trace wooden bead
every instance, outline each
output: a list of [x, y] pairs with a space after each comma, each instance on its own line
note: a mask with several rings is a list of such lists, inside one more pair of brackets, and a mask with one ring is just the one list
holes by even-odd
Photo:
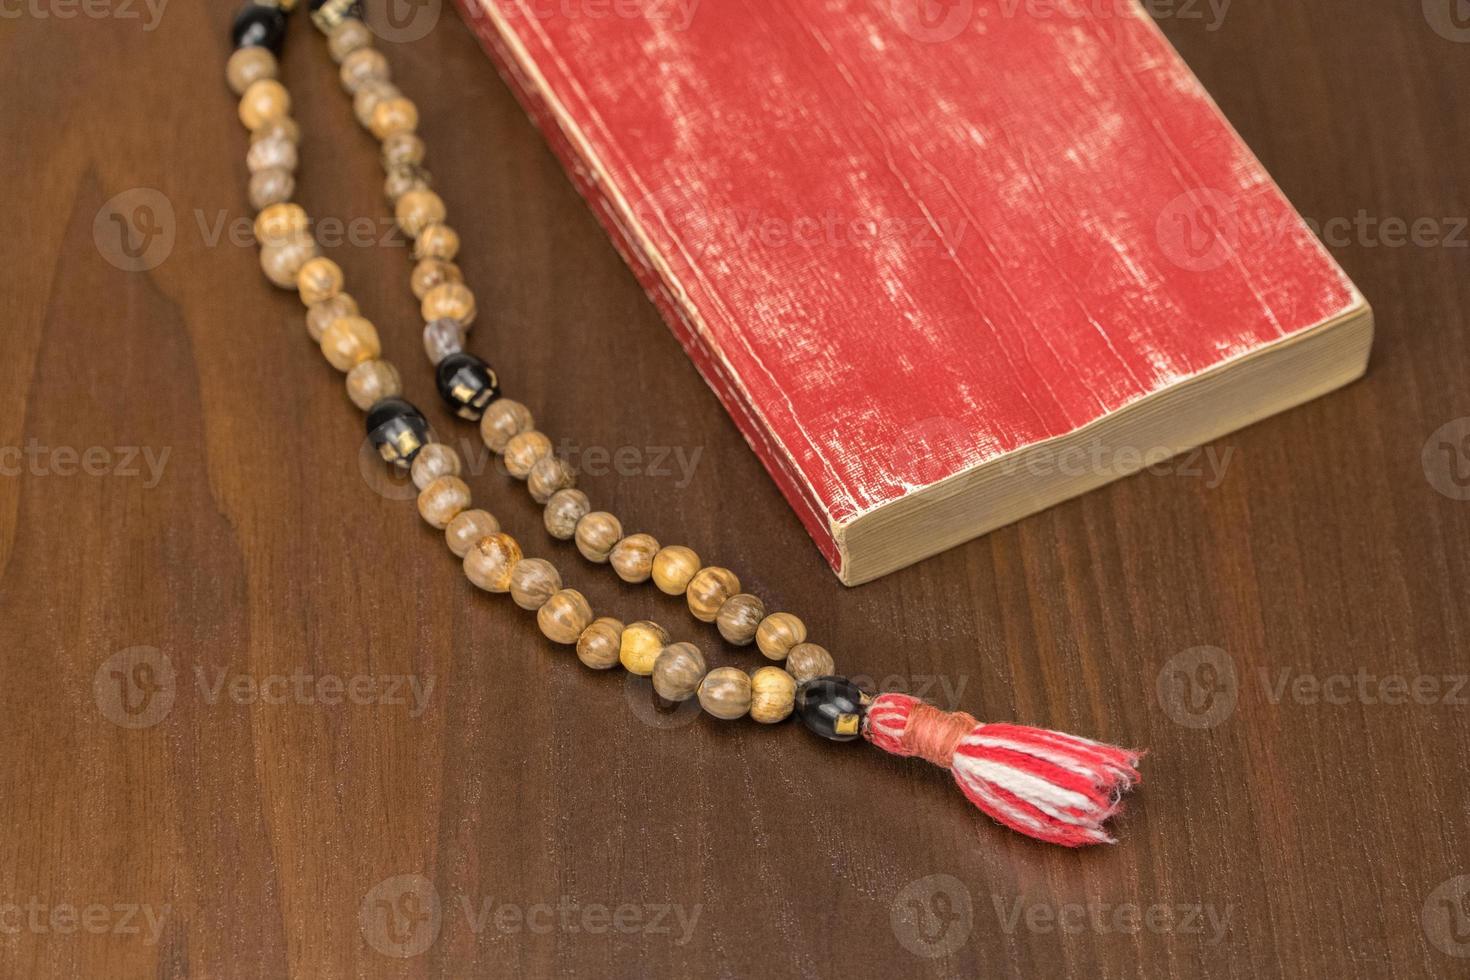
[[445, 530], [452, 519], [467, 508], [471, 501], [470, 488], [456, 475], [443, 475], [435, 479], [421, 490], [418, 499], [418, 509], [421, 516], [429, 525], [439, 530]]
[[576, 481], [575, 474], [569, 463], [557, 455], [548, 455], [536, 461], [527, 477], [527, 485], [531, 496], [539, 504], [545, 504], [556, 492], [573, 487]]
[[668, 546], [660, 549], [654, 557], [652, 568], [652, 577], [655, 584], [662, 592], [671, 595], [684, 595], [690, 582], [702, 566], [700, 558], [693, 550], [683, 546]]
[[721, 667], [711, 671], [705, 676], [698, 689], [698, 698], [705, 711], [715, 717], [730, 720], [742, 717], [750, 710], [752, 696], [751, 679], [744, 671], [733, 667]]
[[261, 78], [251, 83], [242, 94], [238, 108], [239, 118], [246, 128], [253, 131], [288, 115], [292, 103], [286, 88], [273, 78]]
[[581, 518], [590, 512], [590, 502], [586, 494], [577, 489], [564, 489], [556, 492], [547, 502], [543, 518], [544, 525], [548, 533], [560, 540], [570, 540], [575, 534], [577, 525]]
[[622, 621], [609, 617], [603, 617], [596, 620], [585, 629], [577, 641], [576, 653], [580, 661], [589, 668], [601, 670], [608, 669], [619, 663], [621, 638], [624, 627]]
[[660, 653], [670, 642], [670, 636], [664, 628], [652, 621], [639, 621], [629, 625], [623, 630], [620, 647], [619, 659], [623, 666], [632, 673], [644, 676], [651, 674], [656, 660]]
[[696, 618], [704, 622], [714, 622], [724, 602], [741, 590], [738, 577], [728, 569], [716, 566], [709, 566], [699, 570], [689, 582], [686, 594], [689, 609]]
[[505, 592], [509, 590], [511, 568], [522, 558], [522, 551], [515, 539], [504, 533], [496, 532], [479, 539], [465, 552], [463, 567], [467, 578], [479, 588], [493, 592]]
[[451, 520], [445, 530], [446, 543], [453, 554], [457, 557], [464, 558], [467, 552], [481, 539], [499, 532], [500, 526], [497, 519], [488, 512], [481, 509], [463, 510]]
[[[399, 198], [394, 207], [395, 221], [408, 237], [415, 238], [425, 228], [443, 221], [446, 215], [445, 205], [440, 197], [434, 191], [427, 189], [417, 189], [404, 194]], [[425, 321], [439, 318], [425, 314]]]
[[[421, 165], [425, 157], [426, 149], [424, 142], [416, 133], [398, 133], [390, 136], [382, 141], [381, 163], [385, 169], [408, 165]], [[415, 258], [426, 257], [416, 253]], [[448, 255], [441, 258], [453, 258], [453, 255]]]
[[379, 358], [381, 351], [381, 343], [375, 327], [370, 321], [359, 316], [344, 316], [334, 320], [324, 331], [320, 345], [325, 358], [340, 371], [347, 372], [360, 363]]
[[729, 597], [720, 607], [715, 622], [722, 637], [729, 642], [738, 645], [747, 645], [754, 640], [758, 627], [765, 615], [763, 604], [759, 598], [746, 592]]
[[247, 168], [252, 174], [269, 169], [283, 169], [294, 173], [299, 163], [298, 149], [295, 142], [279, 136], [267, 139], [252, 139], [246, 157]]
[[458, 322], [447, 319], [440, 319], [426, 323], [423, 335], [425, 352], [431, 363], [437, 366], [445, 358], [463, 351], [464, 329]]
[[419, 115], [416, 105], [408, 98], [401, 96], [380, 100], [373, 109], [370, 122], [370, 130], [379, 141], [391, 136], [415, 131], [419, 121]]
[[835, 674], [835, 665], [831, 654], [823, 647], [815, 643], [803, 642], [793, 646], [790, 650], [786, 662], [785, 669], [801, 684], [818, 677], [829, 676]]
[[[471, 290], [461, 283], [447, 282], [434, 287], [423, 298], [421, 304], [421, 314], [425, 322], [442, 318], [452, 319], [467, 327], [475, 320], [477, 310], [475, 298]], [[414, 191], [400, 199], [401, 201], [415, 194], [433, 192]]]
[[257, 172], [251, 175], [248, 186], [248, 194], [252, 207], [258, 211], [274, 204], [288, 202], [294, 192], [295, 184], [295, 177], [289, 170], [274, 168]]
[[621, 524], [615, 516], [606, 512], [598, 511], [587, 514], [578, 522], [574, 537], [578, 549], [585, 558], [597, 563], [605, 563], [613, 547], [623, 536]]
[[330, 299], [342, 290], [344, 282], [342, 270], [334, 261], [326, 257], [318, 256], [307, 261], [297, 273], [296, 282], [299, 295], [304, 305], [308, 307]]
[[695, 695], [708, 670], [704, 656], [696, 645], [687, 641], [666, 645], [653, 663], [652, 682], [657, 694], [669, 701], [682, 702]]
[[763, 655], [772, 660], [780, 661], [785, 659], [793, 646], [805, 642], [807, 635], [806, 627], [802, 620], [790, 613], [778, 612], [766, 616], [759, 625], [756, 632], [756, 642]]
[[423, 490], [440, 477], [447, 475], [459, 476], [462, 471], [462, 461], [458, 452], [451, 447], [442, 443], [430, 443], [422, 448], [416, 455], [411, 466], [411, 478], [416, 487]]
[[309, 336], [319, 344], [327, 326], [338, 317], [359, 315], [360, 311], [357, 303], [351, 295], [346, 293], [339, 293], [334, 296], [310, 307], [306, 315], [306, 324]]
[[380, 359], [371, 359], [358, 364], [347, 373], [346, 384], [349, 397], [359, 409], [366, 411], [383, 399], [396, 397], [402, 394], [401, 378], [398, 371], [390, 362]]
[[592, 621], [593, 617], [591, 608], [584, 596], [574, 589], [562, 589], [554, 594], [537, 612], [538, 625], [545, 636], [554, 642], [564, 644], [574, 644]]
[[350, 94], [354, 94], [364, 85], [370, 82], [384, 82], [389, 80], [390, 70], [385, 56], [380, 52], [370, 47], [361, 47], [344, 56], [340, 64], [339, 77], [343, 88]]
[[415, 297], [421, 300], [434, 288], [444, 283], [463, 283], [463, 275], [458, 266], [451, 262], [431, 258], [419, 261], [411, 273], [410, 285]]
[[283, 139], [293, 143], [299, 144], [301, 137], [301, 132], [299, 124], [289, 116], [285, 116], [267, 123], [249, 134], [249, 139], [252, 145], [256, 142], [267, 139]]
[[391, 206], [396, 204], [397, 200], [404, 194], [416, 190], [428, 189], [432, 184], [428, 173], [423, 167], [416, 165], [400, 165], [389, 169], [385, 177], [383, 186], [384, 194]]
[[369, 47], [372, 42], [372, 33], [360, 19], [353, 17], [346, 17], [331, 29], [327, 36], [328, 50], [333, 60], [339, 64], [353, 52]]
[[632, 583], [642, 583], [651, 577], [654, 557], [659, 549], [659, 544], [650, 534], [638, 533], [623, 538], [614, 546], [609, 555], [609, 560], [617, 575], [624, 581]]
[[794, 710], [797, 682], [788, 672], [778, 667], [768, 666], [755, 671], [751, 678], [752, 695], [750, 713], [755, 721], [765, 724], [772, 724], [785, 720]]
[[278, 243], [267, 245], [260, 249], [260, 264], [268, 279], [276, 286], [287, 289], [295, 288], [297, 275], [305, 264], [317, 255], [318, 249], [314, 239], [304, 236]]
[[306, 212], [300, 205], [289, 202], [282, 202], [267, 206], [257, 215], [253, 227], [254, 236], [259, 245], [277, 244], [306, 237], [309, 230], [309, 217]]
[[242, 95], [257, 80], [278, 78], [278, 61], [269, 49], [258, 46], [249, 46], [235, 50], [227, 61], [226, 72], [227, 81], [230, 88], [236, 95]]
[[552, 564], [544, 559], [532, 558], [518, 561], [511, 571], [510, 593], [514, 602], [523, 609], [538, 610], [555, 594], [561, 589], [562, 583], [560, 575]]
[[458, 253], [460, 245], [459, 235], [449, 225], [435, 224], [424, 229], [417, 238], [414, 245], [414, 257], [419, 260], [434, 258], [446, 261], [452, 261]]
[[549, 437], [537, 430], [529, 430], [513, 436], [507, 443], [504, 449], [504, 461], [508, 473], [515, 478], [524, 480], [528, 477], [531, 470], [539, 460], [551, 454], [553, 448]]
[[368, 81], [353, 96], [353, 110], [356, 119], [364, 129], [371, 129], [374, 112], [379, 104], [389, 99], [399, 97], [403, 94], [395, 85], [386, 81]]
[[499, 398], [488, 406], [481, 420], [480, 433], [484, 444], [495, 453], [504, 453], [510, 440], [515, 436], [534, 428], [534, 421], [531, 412], [524, 404], [509, 398]]

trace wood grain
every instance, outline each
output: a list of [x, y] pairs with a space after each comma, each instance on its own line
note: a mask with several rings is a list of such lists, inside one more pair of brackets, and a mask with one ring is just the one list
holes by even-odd
[[[1470, 708], [1465, 705], [1470, 523], [1464, 431], [1439, 429], [1470, 414], [1465, 172], [1470, 50], [1416, 4], [1306, 1], [1232, 6], [1218, 31], [1179, 15], [1162, 25], [1297, 206], [1318, 223], [1349, 222], [1331, 248], [1380, 315], [1374, 362], [1364, 382], [1213, 445], [1189, 467], [1138, 475], [873, 584], [849, 591], [837, 582], [462, 25], [446, 9], [423, 39], [384, 47], [422, 113], [431, 170], [465, 241], [460, 263], [481, 304], [474, 343], [553, 437], [573, 441], [594, 506], [738, 572], [743, 588], [799, 615], [844, 671], [1001, 719], [1045, 724], [1151, 749], [1117, 847], [1074, 854], [1027, 843], [974, 815], [940, 773], [777, 726], [709, 720], [692, 703], [661, 715], [622, 671], [589, 672], [504, 596], [479, 595], [408, 499], [375, 494], [359, 470], [360, 416], [306, 335], [297, 301], [265, 283], [246, 237], [244, 142], [223, 77], [228, 7], [169, 3], [160, 19], [53, 15], [62, 4], [27, 5], [0, 24], [0, 158], [5, 358], [0, 361], [0, 745], [0, 974], [49, 977], [972, 976], [1463, 976], [1468, 929], [1450, 914], [1470, 861]], [[300, 197], [318, 219], [386, 218], [379, 165], [315, 39], [297, 23], [284, 62], [305, 135]], [[690, 619], [681, 600], [620, 581], [545, 535], [525, 490], [482, 461], [467, 482], [511, 533], [554, 562], [599, 614], [664, 622], [709, 650], [712, 666], [761, 662]], [[328, 246], [403, 371], [407, 395], [457, 433], [433, 398], [402, 246]], [[114, 215], [174, 233], [161, 263], [126, 272]], [[1388, 219], [1432, 219], [1442, 244], [1390, 246]], [[164, 680], [162, 656], [175, 672], [168, 712], [112, 678]], [[438, 933], [418, 924], [438, 896]]]

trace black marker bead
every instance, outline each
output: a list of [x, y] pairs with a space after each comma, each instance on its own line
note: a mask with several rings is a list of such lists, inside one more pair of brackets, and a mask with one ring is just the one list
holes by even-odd
[[796, 713], [810, 730], [823, 737], [835, 741], [850, 741], [861, 736], [862, 722], [869, 698], [863, 690], [845, 677], [826, 676], [813, 679], [802, 684], [796, 694]]
[[439, 362], [436, 374], [438, 391], [448, 406], [464, 419], [479, 420], [490, 403], [501, 395], [496, 374], [483, 360], [469, 353], [459, 352], [447, 356]]
[[370, 440], [385, 461], [401, 467], [408, 467], [417, 454], [430, 439], [428, 422], [419, 410], [406, 401], [396, 398], [386, 398], [374, 404], [366, 415], [366, 428]]
[[252, 3], [242, 8], [235, 18], [232, 29], [232, 39], [236, 48], [251, 47], [263, 47], [278, 55], [283, 45], [287, 24], [285, 12], [278, 7]]
[[314, 25], [325, 34], [330, 34], [333, 29], [345, 19], [363, 19], [360, 0], [310, 0], [309, 13]]

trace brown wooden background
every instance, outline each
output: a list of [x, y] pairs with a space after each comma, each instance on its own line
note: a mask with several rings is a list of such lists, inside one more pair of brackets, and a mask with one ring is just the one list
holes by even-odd
[[[1470, 26], [1451, 19], [1453, 1], [1239, 0], [1217, 19], [1202, 5], [1157, 6], [1163, 26], [1305, 215], [1351, 223], [1333, 250], [1378, 309], [1379, 339], [1366, 381], [1212, 446], [1230, 458], [1222, 481], [1180, 470], [1134, 477], [856, 591], [839, 586], [451, 9], [419, 41], [383, 45], [422, 113], [432, 172], [466, 241], [462, 263], [485, 311], [475, 341], [553, 434], [587, 447], [635, 447], [642, 472], [584, 476], [583, 485], [635, 527], [724, 559], [767, 601], [802, 614], [847, 670], [929, 693], [983, 717], [1040, 723], [1151, 749], [1117, 847], [1073, 854], [1024, 841], [971, 812], [941, 774], [781, 729], [656, 714], [621, 675], [595, 676], [540, 638], [529, 615], [475, 593], [409, 504], [372, 492], [357, 467], [360, 418], [304, 335], [295, 299], [266, 285], [246, 239], [244, 138], [221, 76], [232, 5], [172, 2], [156, 17], [140, 0], [26, 0], [0, 18], [0, 297], [0, 465], [0, 827], [0, 974], [19, 977], [776, 976], [1450, 976], [1470, 973], [1470, 691], [1459, 686], [1470, 667], [1470, 442], [1450, 424], [1469, 415]], [[319, 220], [385, 215], [372, 141], [355, 127], [317, 38], [297, 22], [285, 62], [306, 138], [300, 197]], [[422, 363], [402, 248], [351, 245], [331, 250], [407, 375], [408, 393], [448, 431]], [[543, 536], [527, 495], [489, 468], [472, 481], [478, 496], [604, 610], [660, 619], [718, 649], [671, 598], [618, 583]], [[427, 705], [237, 701], [208, 687], [293, 675], [434, 679]], [[136, 646], [176, 671], [168, 712], [143, 729], [120, 727], [113, 657]], [[173, 234], [155, 268], [129, 272], [116, 216]], [[658, 446], [701, 454], [691, 482], [649, 471]], [[1419, 245], [1397, 245], [1391, 220], [1429, 219]], [[158, 479], [126, 447], [168, 454]], [[440, 901], [438, 922], [414, 917], [413, 896]]]

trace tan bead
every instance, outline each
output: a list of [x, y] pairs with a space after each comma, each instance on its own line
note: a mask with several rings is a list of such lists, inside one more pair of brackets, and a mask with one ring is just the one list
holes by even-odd
[[578, 549], [585, 558], [597, 563], [603, 563], [607, 561], [612, 548], [623, 536], [621, 523], [614, 515], [603, 511], [588, 513], [578, 522], [574, 537]]
[[590, 605], [581, 593], [573, 589], [562, 589], [554, 594], [537, 612], [538, 625], [545, 636], [554, 642], [564, 644], [575, 644], [594, 618]]
[[401, 96], [381, 100], [373, 109], [370, 124], [370, 129], [374, 136], [381, 140], [390, 136], [415, 131], [419, 121], [419, 115], [415, 104], [408, 98]]
[[[401, 166], [422, 164], [426, 153], [426, 148], [422, 139], [415, 133], [396, 133], [384, 139], [382, 143], [381, 162], [385, 170]], [[452, 258], [452, 255], [439, 257]]]
[[789, 673], [779, 667], [767, 666], [755, 671], [751, 678], [751, 697], [750, 714], [755, 721], [765, 724], [772, 724], [785, 720], [793, 711], [797, 683]]
[[715, 717], [730, 720], [742, 717], [750, 710], [752, 695], [751, 678], [742, 670], [732, 667], [721, 667], [711, 671], [705, 676], [698, 689], [698, 698], [705, 711]]
[[268, 279], [276, 286], [288, 289], [295, 288], [297, 276], [303, 266], [318, 254], [318, 247], [313, 239], [304, 236], [264, 246], [260, 250], [260, 264]]
[[271, 205], [288, 201], [294, 193], [295, 185], [294, 175], [288, 170], [282, 169], [261, 170], [251, 175], [248, 186], [248, 194], [252, 207], [258, 211]]
[[361, 20], [354, 17], [347, 17], [334, 26], [328, 34], [327, 39], [329, 54], [336, 63], [341, 64], [347, 56], [354, 52], [370, 46], [372, 42], [372, 35], [369, 29]]
[[716, 566], [709, 566], [699, 570], [690, 581], [686, 591], [687, 603], [692, 614], [702, 622], [714, 622], [725, 601], [740, 591], [740, 583], [738, 577], [728, 569]]
[[[425, 228], [443, 221], [446, 215], [445, 205], [439, 195], [428, 189], [417, 189], [404, 194], [399, 198], [394, 207], [395, 219], [399, 226], [409, 237], [414, 238]], [[424, 319], [429, 321], [438, 317], [425, 314]]]
[[579, 660], [589, 668], [601, 670], [608, 669], [619, 663], [621, 637], [624, 627], [622, 621], [609, 617], [603, 617], [596, 620], [585, 629], [577, 641], [576, 652]]
[[300, 144], [301, 132], [299, 124], [292, 117], [286, 116], [267, 123], [248, 134], [251, 145], [264, 140], [283, 139], [296, 144]]
[[461, 558], [481, 539], [499, 532], [500, 526], [497, 519], [487, 511], [481, 509], [463, 510], [450, 521], [445, 530], [446, 543], [453, 554]]
[[254, 131], [267, 124], [288, 116], [291, 104], [290, 96], [285, 87], [273, 78], [261, 78], [251, 83], [242, 94], [238, 108], [239, 118], [247, 129]]
[[471, 500], [470, 488], [456, 475], [445, 475], [437, 478], [421, 491], [418, 498], [418, 509], [421, 516], [429, 525], [439, 530], [444, 530], [453, 518], [469, 507]]
[[380, 359], [371, 359], [358, 364], [347, 373], [346, 386], [350, 400], [361, 410], [367, 411], [384, 398], [395, 397], [402, 394], [401, 378], [398, 371], [390, 362]]
[[747, 645], [754, 640], [758, 627], [765, 615], [763, 604], [759, 598], [746, 592], [729, 597], [720, 607], [715, 620], [718, 629], [722, 637], [729, 642], [738, 645]]
[[545, 504], [556, 492], [573, 487], [576, 481], [575, 473], [567, 462], [559, 456], [551, 455], [538, 460], [533, 466], [527, 478], [527, 484], [531, 497], [539, 504]]
[[414, 258], [421, 260], [433, 258], [451, 262], [457, 255], [460, 247], [459, 235], [450, 226], [443, 224], [433, 224], [421, 231], [414, 244]]
[[381, 351], [381, 343], [375, 327], [371, 322], [360, 316], [343, 316], [334, 320], [324, 331], [320, 346], [325, 357], [335, 368], [345, 373], [363, 362], [379, 358]]
[[695, 695], [708, 670], [704, 656], [696, 645], [687, 641], [666, 645], [656, 657], [652, 671], [652, 683], [658, 694], [669, 701], [682, 702]]
[[295, 142], [279, 137], [252, 140], [246, 156], [247, 169], [253, 174], [268, 169], [282, 169], [293, 172], [297, 169], [299, 161], [298, 150]]
[[662, 626], [650, 621], [640, 621], [628, 625], [623, 631], [619, 655], [620, 662], [629, 672], [643, 676], [649, 676], [660, 653], [670, 642], [669, 634]]
[[519, 433], [510, 439], [504, 450], [504, 460], [507, 471], [517, 479], [526, 479], [536, 462], [552, 453], [553, 448], [549, 437], [536, 429]]
[[259, 245], [277, 244], [296, 239], [306, 237], [309, 229], [309, 217], [304, 209], [298, 204], [287, 202], [268, 205], [257, 216], [253, 227], [254, 235]]
[[577, 489], [562, 489], [553, 494], [546, 504], [543, 520], [547, 532], [559, 540], [569, 540], [575, 535], [578, 522], [590, 511], [590, 502], [586, 494]]
[[389, 99], [400, 97], [402, 94], [398, 87], [387, 81], [370, 81], [362, 86], [353, 96], [353, 109], [355, 118], [364, 129], [371, 129], [374, 112], [379, 104]]
[[308, 307], [327, 300], [338, 294], [343, 289], [344, 277], [339, 265], [329, 258], [320, 256], [307, 261], [298, 272], [296, 280], [298, 292], [303, 303]]
[[402, 195], [411, 191], [431, 188], [431, 180], [428, 172], [421, 167], [412, 165], [392, 167], [386, 174], [383, 187], [385, 196], [390, 204], [395, 204]]
[[652, 568], [652, 577], [655, 584], [662, 592], [672, 595], [681, 595], [685, 593], [691, 580], [702, 566], [700, 558], [693, 550], [683, 546], [667, 546], [659, 550], [654, 558]]
[[[426, 322], [442, 318], [453, 319], [467, 327], [474, 321], [477, 310], [475, 298], [471, 290], [461, 283], [447, 282], [434, 287], [421, 300], [421, 315]], [[425, 192], [411, 192], [415, 194]]]
[[503, 397], [491, 403], [482, 417], [480, 428], [481, 437], [486, 446], [497, 454], [504, 453], [510, 440], [516, 435], [534, 429], [534, 421], [530, 411], [523, 403]]
[[530, 558], [519, 561], [512, 569], [510, 591], [513, 601], [523, 609], [537, 610], [562, 588], [561, 578], [555, 567], [544, 559]]
[[227, 82], [231, 90], [237, 95], [242, 95], [256, 81], [264, 79], [277, 79], [279, 70], [277, 60], [270, 50], [257, 46], [250, 46], [235, 50], [227, 61]]
[[463, 275], [458, 266], [451, 262], [432, 258], [419, 261], [415, 266], [411, 274], [410, 284], [416, 298], [421, 300], [434, 288], [444, 283], [463, 283]]
[[459, 476], [462, 472], [462, 461], [458, 452], [450, 446], [442, 443], [431, 443], [426, 445], [415, 455], [410, 471], [413, 484], [422, 491], [442, 476]]
[[622, 538], [612, 549], [609, 555], [609, 560], [617, 575], [624, 581], [632, 583], [642, 583], [651, 577], [654, 557], [659, 549], [659, 544], [652, 536], [644, 533], [638, 533]]
[[803, 642], [793, 646], [788, 653], [785, 668], [800, 684], [818, 677], [829, 676], [835, 674], [835, 664], [831, 655], [824, 647], [814, 643]]
[[780, 661], [786, 658], [792, 647], [805, 641], [807, 637], [807, 630], [802, 620], [790, 613], [778, 612], [766, 616], [760, 623], [756, 632], [756, 642], [762, 654], [772, 660]]
[[348, 93], [354, 94], [364, 85], [370, 82], [385, 82], [389, 80], [390, 72], [386, 56], [371, 47], [361, 47], [345, 55], [340, 64], [339, 75], [341, 84]]
[[358, 304], [352, 296], [342, 291], [330, 298], [311, 306], [306, 313], [307, 330], [313, 341], [320, 343], [321, 338], [329, 324], [342, 316], [356, 316], [360, 314]]
[[522, 551], [515, 539], [504, 533], [496, 532], [483, 537], [470, 546], [464, 555], [464, 571], [467, 578], [479, 588], [493, 592], [505, 592], [509, 590], [511, 569], [522, 559]]

